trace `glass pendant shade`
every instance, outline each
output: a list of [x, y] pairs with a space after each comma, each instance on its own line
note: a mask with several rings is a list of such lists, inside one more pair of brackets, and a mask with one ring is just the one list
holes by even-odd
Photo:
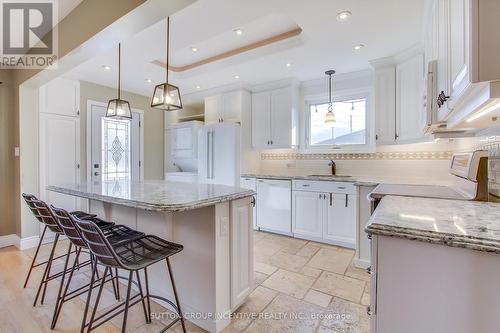
[[119, 119], [130, 119], [132, 118], [132, 114], [129, 102], [124, 100], [118, 99], [113, 99], [108, 102], [108, 104], [106, 112], [106, 117], [118, 118]]
[[182, 109], [182, 103], [179, 88], [176, 86], [166, 83], [158, 85], [155, 88], [151, 104], [151, 107], [167, 111], [172, 111]]
[[336, 122], [335, 113], [334, 115], [333, 111], [328, 111], [325, 116], [325, 123], [329, 124], [330, 123], [334, 123]]

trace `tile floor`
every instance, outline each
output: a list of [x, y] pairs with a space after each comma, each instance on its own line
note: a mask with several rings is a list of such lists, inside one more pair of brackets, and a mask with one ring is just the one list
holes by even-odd
[[[366, 314], [366, 306], [369, 302], [369, 275], [363, 270], [352, 266], [353, 250], [261, 232], [254, 232], [255, 288], [247, 300], [235, 313], [235, 317], [223, 333], [236, 332], [240, 333], [263, 332], [316, 332], [320, 333], [335, 332], [369, 332], [369, 320]], [[36, 292], [34, 281], [39, 281], [42, 272], [36, 270], [27, 289], [22, 289], [22, 282], [19, 277], [24, 277], [35, 250], [20, 251], [10, 246], [0, 250], [0, 332], [48, 332], [57, 288], [57, 283], [52, 283], [48, 289], [45, 305], [33, 308], [31, 304]], [[128, 323], [128, 332], [158, 332], [169, 320], [168, 311], [158, 305], [154, 305], [153, 312], [164, 315], [156, 317], [150, 325], [145, 325], [143, 313], [138, 309], [130, 312]], [[55, 332], [77, 332], [85, 300], [78, 298], [65, 304]], [[98, 328], [95, 332], [120, 332], [122, 315]], [[111, 306], [114, 301], [111, 285], [104, 290], [102, 300], [102, 311]], [[205, 332], [198, 327], [188, 322], [188, 332]], [[84, 283], [88, 277], [88, 272], [83, 272], [76, 281]], [[167, 332], [183, 332], [178, 324]], [[49, 246], [42, 248], [42, 255], [48, 256]], [[63, 245], [57, 250], [61, 255], [67, 245]], [[121, 284], [122, 296], [125, 292], [125, 286]]]

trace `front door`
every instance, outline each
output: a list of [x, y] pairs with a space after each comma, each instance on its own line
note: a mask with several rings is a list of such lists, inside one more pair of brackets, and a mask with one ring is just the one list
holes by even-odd
[[102, 181], [125, 180], [140, 181], [141, 168], [140, 153], [141, 147], [140, 122], [141, 114], [138, 112], [132, 112], [132, 120], [122, 120], [105, 117], [106, 106], [103, 104], [91, 104], [90, 110], [91, 114], [91, 166], [90, 164], [92, 181]]

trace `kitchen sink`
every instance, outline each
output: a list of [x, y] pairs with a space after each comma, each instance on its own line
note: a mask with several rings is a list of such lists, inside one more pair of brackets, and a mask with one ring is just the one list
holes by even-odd
[[345, 175], [326, 175], [322, 174], [324, 175], [308, 175], [311, 177], [320, 177], [337, 178], [348, 178], [353, 176]]

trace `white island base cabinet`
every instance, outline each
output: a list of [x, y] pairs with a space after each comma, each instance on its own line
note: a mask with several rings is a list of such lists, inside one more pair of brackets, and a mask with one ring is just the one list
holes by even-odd
[[[253, 282], [253, 211], [252, 196], [201, 208], [178, 212], [157, 212], [90, 200], [90, 211], [111, 221], [184, 245], [183, 251], [171, 257], [173, 273], [183, 311], [188, 320], [210, 332], [219, 332], [230, 323], [230, 315], [241, 305], [252, 290]], [[151, 266], [148, 270], [150, 293], [174, 300], [164, 260]], [[166, 304], [161, 304], [169, 308]]]
[[499, 306], [500, 298], [500, 255], [468, 249], [385, 236], [373, 235], [372, 240], [371, 293], [371, 303], [369, 311], [371, 315], [371, 333], [378, 333], [442, 333], [446, 332], [461, 333], [483, 333], [498, 332], [500, 325]]

